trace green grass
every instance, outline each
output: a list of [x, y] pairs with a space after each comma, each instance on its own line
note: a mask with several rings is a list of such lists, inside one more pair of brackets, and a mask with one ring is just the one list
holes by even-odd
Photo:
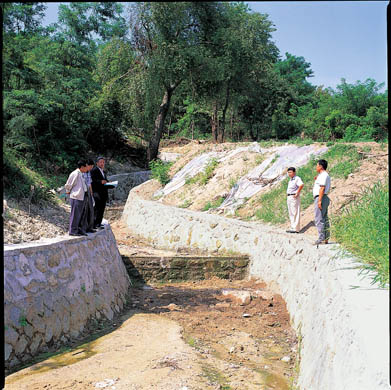
[[285, 222], [288, 218], [286, 201], [286, 189], [288, 178], [285, 178], [280, 184], [269, 191], [261, 195], [259, 199], [259, 208], [255, 211], [255, 216], [262, 221], [274, 224], [280, 224]]
[[187, 200], [184, 201], [183, 204], [182, 204], [177, 207], [182, 208], [188, 208], [192, 203], [192, 201], [187, 199]]
[[219, 197], [214, 201], [208, 201], [204, 206], [202, 210], [203, 211], [208, 211], [210, 209], [214, 209], [218, 207], [223, 203], [224, 199], [223, 197]]
[[349, 174], [357, 170], [363, 158], [363, 156], [358, 153], [357, 149], [354, 145], [346, 144], [336, 144], [329, 149], [321, 158], [327, 160], [329, 164], [328, 171], [331, 178], [347, 178]]
[[208, 181], [212, 178], [215, 170], [218, 164], [218, 160], [214, 158], [212, 158], [208, 163], [202, 172], [198, 173], [198, 174], [191, 178], [186, 178], [185, 183], [186, 184], [192, 184], [199, 183], [202, 185], [206, 185]]
[[209, 383], [221, 385], [218, 387], [222, 390], [231, 390], [232, 388], [228, 383], [228, 381], [226, 377], [216, 368], [212, 366], [207, 364], [202, 364], [202, 369], [204, 376], [208, 379]]
[[379, 282], [383, 287], [389, 284], [389, 193], [387, 183], [383, 184], [378, 181], [372, 188], [365, 190], [362, 196], [347, 207], [341, 215], [332, 219], [332, 233], [340, 244], [347, 250], [353, 254], [363, 262], [363, 272], [368, 271], [374, 271], [376, 275], [373, 280], [373, 284]]
[[[52, 202], [56, 201], [56, 197], [50, 191], [51, 188], [56, 187], [52, 184], [58, 183], [58, 180], [52, 178], [53, 174], [46, 174], [41, 170], [33, 170], [25, 159], [8, 148], [3, 148], [3, 174], [4, 192], [5, 196], [16, 200], [27, 199], [32, 203], [39, 204], [46, 202]], [[66, 178], [61, 184], [62, 186], [66, 183]]]

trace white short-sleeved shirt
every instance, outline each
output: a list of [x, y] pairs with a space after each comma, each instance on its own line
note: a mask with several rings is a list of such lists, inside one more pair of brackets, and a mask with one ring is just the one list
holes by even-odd
[[296, 194], [297, 191], [300, 186], [303, 185], [303, 182], [300, 177], [299, 177], [295, 175], [294, 177], [289, 179], [287, 190], [287, 194]]
[[314, 197], [319, 195], [320, 187], [324, 185], [325, 189], [324, 194], [328, 194], [330, 189], [331, 181], [330, 177], [326, 171], [322, 171], [317, 177], [314, 184], [313, 191], [313, 195]]

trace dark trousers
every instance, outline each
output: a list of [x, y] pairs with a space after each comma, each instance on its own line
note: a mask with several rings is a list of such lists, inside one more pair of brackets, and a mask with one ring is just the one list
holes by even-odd
[[328, 208], [330, 201], [327, 195], [324, 193], [321, 203], [322, 209], [319, 209], [318, 204], [318, 198], [314, 198], [315, 221], [314, 221], [318, 231], [319, 236], [319, 240], [323, 241], [324, 240], [328, 240], [330, 236], [330, 228], [328, 214]]
[[94, 210], [94, 226], [97, 227], [101, 224], [107, 200], [107, 198], [102, 198], [99, 194], [95, 193], [94, 194], [95, 205]]
[[86, 215], [85, 211], [87, 203], [87, 194], [86, 192], [83, 200], [70, 199], [71, 209], [69, 229], [69, 233], [71, 234], [86, 233], [87, 226]]
[[87, 202], [86, 213], [87, 231], [88, 231], [92, 230], [94, 227], [94, 215], [93, 196], [92, 194], [89, 190], [88, 192], [88, 197]]

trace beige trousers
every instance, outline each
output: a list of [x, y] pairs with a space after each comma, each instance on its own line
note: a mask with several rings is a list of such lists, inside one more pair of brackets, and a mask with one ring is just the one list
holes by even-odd
[[291, 227], [291, 229], [297, 232], [300, 230], [300, 197], [299, 195], [296, 199], [294, 196], [288, 196], [287, 199], [287, 204], [290, 221]]

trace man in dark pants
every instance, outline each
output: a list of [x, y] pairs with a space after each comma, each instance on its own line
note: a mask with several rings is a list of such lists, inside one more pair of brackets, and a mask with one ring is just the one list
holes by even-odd
[[98, 228], [101, 229], [105, 226], [101, 224], [107, 200], [108, 200], [108, 188], [104, 184], [108, 183], [107, 177], [104, 171], [105, 161], [104, 157], [98, 157], [96, 161], [96, 166], [91, 170], [91, 174], [93, 195], [95, 203], [94, 212], [94, 227], [96, 230]]
[[329, 193], [331, 185], [330, 177], [326, 171], [328, 165], [327, 161], [322, 159], [318, 161], [316, 168], [317, 174], [319, 175], [315, 177], [315, 181], [313, 189], [314, 204], [315, 218], [315, 224], [317, 228], [319, 236], [317, 240], [314, 243], [314, 245], [318, 245], [323, 243], [328, 244], [330, 233], [330, 228], [328, 214], [328, 208], [330, 201], [327, 194]]
[[94, 204], [93, 193], [91, 184], [92, 182], [91, 175], [90, 171], [93, 169], [94, 163], [91, 159], [87, 161], [87, 172], [83, 173], [83, 177], [85, 180], [88, 190], [88, 199], [86, 207], [86, 214], [87, 230], [86, 228], [87, 233], [92, 233], [97, 231], [95, 230], [94, 229]]
[[87, 236], [86, 229], [87, 229], [86, 216], [85, 210], [88, 197], [87, 186], [83, 177], [82, 174], [88, 171], [87, 170], [86, 161], [80, 160], [78, 163], [78, 169], [74, 170], [69, 176], [65, 186], [66, 193], [70, 196], [71, 211], [69, 229], [69, 235], [74, 236]]

